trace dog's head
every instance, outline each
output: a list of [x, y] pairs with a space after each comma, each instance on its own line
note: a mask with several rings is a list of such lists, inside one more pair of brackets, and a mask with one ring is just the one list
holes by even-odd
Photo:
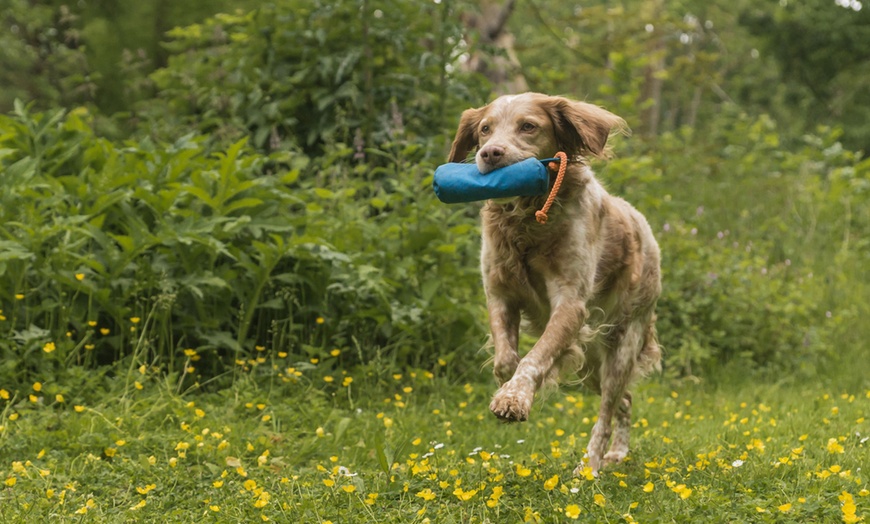
[[625, 131], [627, 127], [623, 119], [597, 106], [564, 98], [533, 93], [506, 95], [481, 108], [467, 110], [463, 112], [449, 157], [449, 162], [462, 162], [471, 151], [477, 148], [475, 159], [479, 171], [485, 173], [533, 157], [543, 158], [552, 156], [559, 151], [564, 151], [570, 157], [578, 156], [606, 157], [606, 142], [613, 131]]

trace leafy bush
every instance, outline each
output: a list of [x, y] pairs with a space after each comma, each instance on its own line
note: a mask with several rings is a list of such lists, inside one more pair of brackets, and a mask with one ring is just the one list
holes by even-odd
[[158, 90], [157, 99], [143, 103], [139, 113], [167, 136], [177, 136], [179, 129], [193, 129], [227, 142], [250, 134], [251, 145], [269, 152], [289, 145], [320, 153], [323, 144], [338, 142], [369, 146], [391, 140], [399, 127], [414, 135], [441, 128], [447, 115], [457, 114], [480, 81], [469, 77], [462, 82], [448, 82], [447, 67], [461, 50], [455, 48], [461, 37], [461, 25], [450, 16], [448, 2], [419, 4], [388, 0], [372, 5], [355, 1], [280, 0], [247, 13], [221, 14], [197, 24], [172, 30], [167, 48], [172, 52], [168, 65], [150, 75]]
[[664, 293], [659, 303], [659, 336], [666, 349], [665, 362], [673, 373], [707, 375], [727, 362], [753, 361], [752, 369], [802, 371], [808, 375], [839, 354], [848, 359], [845, 340], [858, 340], [853, 321], [866, 313], [868, 245], [864, 239], [870, 231], [868, 192], [870, 185], [870, 161], [841, 147], [836, 130], [823, 129], [790, 145], [767, 116], [754, 117], [727, 114], [713, 136], [696, 136], [690, 129], [662, 135], [654, 144], [629, 144], [637, 150], [602, 167], [599, 174], [617, 194], [625, 195], [649, 217], [662, 249]]
[[369, 360], [381, 356], [422, 364], [468, 344], [480, 343], [478, 284], [473, 259], [477, 251], [473, 222], [464, 213], [436, 203], [428, 186], [431, 167], [414, 144], [398, 144], [377, 153], [390, 158], [390, 170], [353, 163], [351, 148], [337, 148], [314, 162], [299, 153], [255, 154], [241, 140], [216, 155], [207, 155], [203, 137], [187, 136], [164, 148], [147, 141], [117, 145], [93, 135], [86, 110], [32, 115], [19, 104], [14, 117], [0, 117], [0, 317], [2, 374], [9, 376], [30, 368], [56, 367], [71, 363], [95, 364], [134, 357], [134, 362], [156, 362], [178, 372], [203, 355], [216, 355], [195, 365], [206, 377], [226, 370], [226, 365], [257, 366], [280, 353], [292, 363], [323, 357], [334, 348], [345, 348], [343, 360]]
[[66, 5], [55, 8], [42, 2], [37, 4], [23, 0], [7, 0], [0, 9], [0, 22], [4, 30], [0, 33], [0, 95], [0, 113], [11, 109], [16, 98], [33, 99], [43, 108], [87, 102], [93, 100], [99, 75], [93, 73], [86, 57], [76, 15]]

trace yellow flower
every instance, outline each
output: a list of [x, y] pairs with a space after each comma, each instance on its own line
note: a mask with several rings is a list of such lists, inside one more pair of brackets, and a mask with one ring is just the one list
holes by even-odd
[[216, 488], [220, 488], [223, 486], [224, 482], [222, 480], [218, 480], [213, 482], [213, 486]]
[[147, 503], [146, 499], [142, 499], [135, 505], [130, 507], [130, 510], [136, 511], [144, 507]]
[[220, 510], [220, 506], [218, 505], [210, 505], [209, 508], [212, 512], [219, 512]]
[[344, 485], [341, 489], [347, 493], [354, 493], [352, 492], [356, 491], [356, 487], [353, 485]]
[[606, 502], [606, 500], [604, 496], [600, 494], [595, 494], [593, 497], [593, 502], [597, 505], [604, 507]]
[[462, 501], [467, 501], [471, 499], [479, 490], [472, 490], [466, 491], [461, 488], [457, 488], [453, 493], [458, 498]]
[[25, 297], [25, 295], [20, 293], [16, 294], [15, 295], [15, 299], [18, 300], [23, 300]]
[[827, 443], [826, 448], [829, 453], [834, 454], [844, 454], [844, 447], [840, 444], [836, 438], [830, 438]]
[[156, 484], [149, 484], [143, 487], [137, 487], [136, 489], [138, 493], [144, 495], [148, 493], [156, 488]]
[[16, 483], [17, 482], [17, 478], [13, 476], [9, 477], [5, 480], [5, 485], [9, 487], [13, 487]]
[[105, 336], [109, 334], [110, 333], [110, 329], [108, 328], [100, 328], [100, 333]]
[[7, 390], [3, 389], [0, 389], [0, 399], [7, 400], [10, 398], [10, 394]]
[[782, 505], [778, 506], [778, 510], [781, 512], [785, 513], [791, 510], [792, 506], [792, 504], [791, 503], [787, 503]]
[[34, 391], [39, 392], [42, 390], [42, 384], [39, 382], [35, 382], [32, 387]]
[[857, 508], [851, 494], [845, 491], [837, 498], [842, 502], [841, 510], [843, 515], [842, 517], [845, 524], [853, 524], [861, 521], [864, 517], [857, 517], [856, 512]]
[[583, 468], [582, 468], [578, 474], [578, 476], [580, 476], [586, 479], [587, 480], [591, 481], [595, 480], [595, 476], [593, 472], [591, 467], [587, 466]]
[[332, 357], [336, 357], [340, 355], [341, 351], [340, 349], [335, 349], [331, 350], [330, 354]]
[[317, 317], [316, 319], [316, 323], [319, 324], [323, 324], [325, 321], [323, 317]]
[[83, 273], [76, 273], [75, 275], [75, 279], [79, 281], [83, 281], [85, 277], [85, 274]]
[[56, 350], [56, 346], [54, 342], [47, 342], [43, 347], [43, 351], [47, 353], [50, 353]]
[[141, 320], [140, 317], [131, 317], [130, 319], [131, 323], [136, 324], [138, 324], [140, 321]]
[[552, 490], [557, 486], [559, 482], [559, 478], [558, 475], [554, 475], [554, 476], [544, 482], [544, 489], [548, 491]]
[[520, 464], [516, 464], [516, 472], [518, 476], [522, 477], [526, 477], [530, 475], [531, 473], [531, 469], [527, 468]]
[[645, 493], [649, 493], [653, 491], [655, 487], [653, 483], [649, 482], [643, 486], [643, 490]]
[[86, 408], [83, 406], [79, 405], [75, 405], [74, 407], [74, 411], [78, 413], [84, 412]]
[[324, 485], [328, 487], [333, 487], [335, 484], [334, 480], [330, 479], [324, 479], [323, 482]]
[[572, 519], [578, 519], [581, 511], [579, 506], [575, 504], [571, 504], [565, 507], [565, 515]]

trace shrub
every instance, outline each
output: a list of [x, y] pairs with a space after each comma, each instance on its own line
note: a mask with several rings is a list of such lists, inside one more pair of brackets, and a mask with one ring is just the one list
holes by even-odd
[[169, 64], [150, 75], [158, 90], [156, 98], [142, 103], [138, 113], [164, 136], [177, 136], [180, 128], [211, 134], [225, 143], [249, 135], [252, 146], [268, 152], [291, 145], [320, 153], [322, 145], [337, 142], [369, 146], [391, 141], [398, 126], [414, 136], [441, 128], [446, 115], [456, 115], [474, 90], [480, 91], [480, 81], [469, 77], [460, 82], [448, 82], [448, 66], [462, 50], [455, 47], [461, 39], [461, 24], [451, 16], [448, 2], [419, 4], [386, 0], [373, 5], [354, 1], [280, 0], [247, 13], [220, 14], [196, 24], [169, 31]]
[[353, 149], [337, 147], [313, 163], [301, 153], [284, 152], [267, 156], [250, 151], [243, 139], [218, 154], [207, 154], [203, 137], [187, 136], [165, 147], [146, 141], [117, 145], [93, 135], [86, 110], [32, 115], [19, 103], [14, 117], [0, 117], [0, 323], [3, 375], [34, 368], [55, 368], [72, 363], [94, 364], [127, 359], [164, 364], [170, 372], [189, 367], [191, 356], [214, 355], [196, 364], [197, 372], [210, 377], [235, 365], [256, 367], [281, 352], [294, 363], [328, 355], [333, 348], [347, 348], [342, 359], [356, 361], [385, 357], [421, 364], [480, 341], [478, 279], [472, 260], [476, 253], [475, 223], [465, 213], [436, 203], [429, 187], [431, 168], [416, 145], [398, 143], [378, 154], [390, 157], [390, 170], [353, 163]]

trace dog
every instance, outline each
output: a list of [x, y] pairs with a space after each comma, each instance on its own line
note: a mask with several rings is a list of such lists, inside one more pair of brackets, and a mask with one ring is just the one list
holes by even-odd
[[[628, 455], [632, 397], [628, 389], [634, 380], [660, 369], [661, 353], [655, 333], [655, 306], [661, 291], [659, 247], [644, 216], [623, 199], [608, 194], [587, 164], [587, 159], [609, 157], [607, 142], [612, 133], [628, 131], [623, 119], [593, 104], [536, 93], [501, 96], [486, 106], [463, 111], [449, 156], [450, 162], [462, 162], [475, 149], [474, 161], [482, 174], [532, 157], [548, 158], [563, 150], [570, 162], [546, 225], [536, 222], [534, 213], [543, 206], [545, 197], [523, 197], [487, 201], [481, 210], [482, 224], [481, 268], [494, 353], [492, 370], [499, 387], [490, 404], [490, 411], [502, 421], [526, 421], [535, 395], [542, 386], [576, 372], [584, 384], [602, 396], [598, 418], [592, 430], [585, 457], [574, 474], [589, 466], [595, 475], [605, 465], [622, 461]], [[522, 358], [517, 351], [521, 320], [525, 331], [540, 338]]]

